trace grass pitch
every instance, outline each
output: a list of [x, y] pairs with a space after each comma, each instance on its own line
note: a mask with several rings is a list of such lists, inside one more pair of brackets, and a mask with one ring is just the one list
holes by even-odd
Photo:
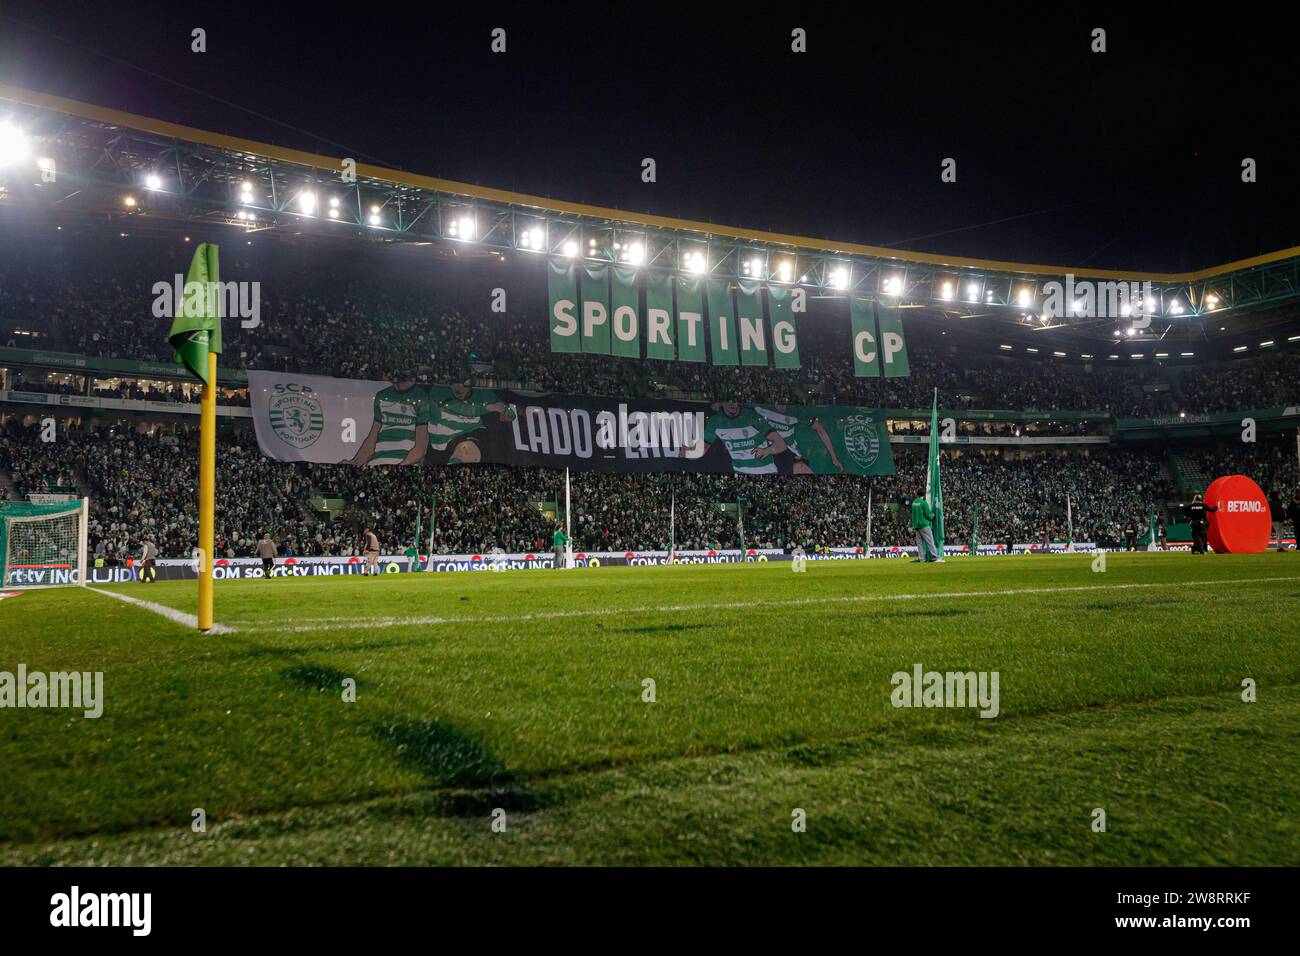
[[[1300, 864], [1300, 555], [1219, 556], [1111, 554], [1104, 574], [1090, 571], [1092, 555], [948, 560], [942, 567], [895, 561], [810, 562], [803, 575], [782, 564], [219, 581], [216, 618], [234, 632], [204, 637], [151, 611], [82, 589], [33, 592], [0, 601], [0, 669], [104, 671], [104, 716], [91, 720], [72, 710], [0, 710], [0, 864]], [[923, 669], [999, 672], [1000, 715], [981, 720], [973, 709], [893, 707], [891, 675]], [[194, 613], [193, 582], [109, 589]], [[1242, 702], [1243, 679], [1256, 681], [1258, 702]], [[206, 812], [206, 833], [191, 830], [194, 810]], [[343, 701], [344, 679], [356, 680], [356, 702]], [[1093, 832], [1094, 809], [1106, 811], [1106, 832]], [[795, 810], [806, 814], [806, 832], [792, 831]], [[493, 830], [494, 810], [504, 811], [505, 832]]]

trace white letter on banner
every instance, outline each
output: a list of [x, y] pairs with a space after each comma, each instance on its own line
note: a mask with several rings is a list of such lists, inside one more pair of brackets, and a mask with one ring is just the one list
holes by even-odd
[[583, 338], [591, 338], [597, 326], [605, 325], [608, 316], [605, 307], [601, 302], [588, 301], [583, 304], [584, 323], [583, 332]]
[[902, 350], [904, 345], [902, 336], [894, 332], [884, 332], [882, 335], [882, 357], [885, 364], [892, 364], [893, 358], [896, 353]]
[[529, 450], [535, 453], [549, 454], [549, 443], [546, 429], [545, 414], [544, 410], [538, 406], [527, 406], [526, 411], [527, 426], [529, 437]]
[[585, 409], [575, 408], [570, 411], [571, 425], [574, 441], [574, 454], [580, 458], [590, 458], [592, 454], [592, 431], [590, 415]]
[[793, 324], [788, 321], [783, 320], [777, 322], [773, 327], [774, 348], [780, 353], [788, 354], [794, 351], [796, 344]]
[[553, 327], [553, 333], [563, 337], [573, 336], [578, 330], [578, 324], [573, 312], [575, 304], [572, 300], [564, 299], [558, 299], [554, 306], [554, 317], [558, 324]]
[[751, 351], [766, 352], [766, 347], [760, 318], [738, 316], [739, 326], [738, 334], [740, 341], [740, 347], [742, 351]]
[[658, 342], [668, 346], [673, 345], [670, 335], [671, 317], [670, 313], [662, 309], [649, 309], [647, 315], [647, 322], [649, 342], [653, 343]]
[[855, 336], [854, 343], [855, 352], [859, 361], [866, 363], [871, 363], [875, 361], [876, 357], [875, 351], [867, 352], [865, 343], [875, 344], [874, 338], [869, 331], [861, 331]]
[[618, 443], [617, 434], [617, 417], [612, 411], [599, 411], [596, 417], [597, 428], [596, 441], [597, 448], [610, 449], [616, 447]]
[[569, 430], [569, 419], [563, 408], [549, 408], [547, 412], [553, 443], [552, 453], [556, 455], [569, 455], [571, 451], [571, 436]]
[[613, 314], [613, 329], [615, 337], [622, 341], [632, 341], [636, 339], [638, 334], [638, 318], [636, 310], [629, 306], [624, 305], [616, 308]]
[[697, 341], [697, 330], [703, 318], [701, 313], [687, 312], [679, 312], [679, 318], [686, 324], [686, 343], [688, 347], [695, 348]]

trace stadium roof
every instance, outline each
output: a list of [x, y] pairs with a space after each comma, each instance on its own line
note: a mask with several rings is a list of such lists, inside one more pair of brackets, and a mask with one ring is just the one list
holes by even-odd
[[[24, 184], [12, 183], [3, 199], [58, 207], [59, 211], [171, 218], [229, 224], [252, 232], [315, 223], [325, 230], [351, 226], [364, 235], [407, 241], [471, 244], [481, 250], [570, 256], [582, 260], [802, 285], [824, 293], [865, 295], [955, 314], [989, 314], [1017, 322], [1049, 322], [1039, 314], [1048, 283], [1074, 279], [1153, 284], [1155, 315], [1170, 331], [1202, 316], [1300, 300], [1300, 246], [1186, 273], [1131, 272], [956, 257], [790, 235], [625, 211], [483, 187], [262, 143], [0, 84], [0, 99], [17, 105], [11, 121], [57, 170], [58, 192], [20, 194]], [[1109, 334], [1118, 319], [1053, 319], [1048, 327]]]

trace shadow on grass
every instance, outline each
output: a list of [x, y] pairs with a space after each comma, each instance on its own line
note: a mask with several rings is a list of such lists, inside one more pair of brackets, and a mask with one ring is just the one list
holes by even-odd
[[400, 763], [423, 774], [430, 785], [448, 791], [435, 796], [434, 809], [440, 815], [462, 817], [488, 815], [496, 808], [519, 812], [531, 812], [541, 808], [545, 802], [527, 787], [517, 784], [504, 762], [483, 744], [449, 724], [433, 720], [406, 720], [371, 724], [370, 735], [379, 742], [393, 749]]
[[610, 629], [609, 633], [645, 634], [650, 633], [670, 633], [681, 632], [689, 630], [704, 629], [711, 627], [711, 625], [701, 624], [669, 624], [667, 625], [656, 625]]
[[343, 680], [354, 676], [330, 667], [319, 665], [301, 665], [284, 669], [280, 674], [287, 680], [303, 689], [321, 692], [328, 690], [341, 690]]

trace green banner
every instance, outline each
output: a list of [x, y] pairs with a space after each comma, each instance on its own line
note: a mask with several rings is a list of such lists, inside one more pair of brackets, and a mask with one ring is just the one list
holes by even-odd
[[850, 309], [855, 377], [880, 377], [880, 368], [877, 338], [875, 328], [873, 301], [865, 299], [850, 298]]
[[583, 353], [610, 354], [610, 345], [609, 305], [610, 299], [608, 267], [602, 264], [591, 264], [584, 266], [581, 286], [582, 306], [581, 343]]
[[679, 276], [677, 280], [677, 330], [678, 356], [680, 360], [692, 362], [706, 362], [706, 353], [703, 324], [702, 281], [698, 276]]
[[575, 266], [570, 262], [553, 258], [548, 265], [548, 286], [551, 352], [572, 353], [582, 351], [577, 314], [578, 291]]
[[774, 366], [778, 368], [798, 368], [800, 364], [794, 314], [791, 308], [791, 293], [789, 289], [769, 286], [767, 295], [771, 334]]
[[736, 340], [734, 305], [728, 280], [711, 280], [706, 283], [709, 318], [709, 338], [713, 364], [736, 366], [739, 362]]
[[647, 300], [646, 319], [646, 359], [674, 360], [676, 356], [672, 336], [673, 298], [671, 277], [663, 274], [650, 274], [646, 280], [646, 296]]
[[767, 366], [767, 351], [762, 309], [761, 287], [758, 283], [742, 281], [737, 281], [736, 309], [737, 327], [741, 364], [745, 366]]
[[613, 267], [612, 272], [612, 354], [621, 357], [640, 358], [640, 311], [638, 273], [635, 268]]
[[878, 303], [876, 307], [880, 337], [880, 355], [885, 377], [904, 377], [910, 374], [909, 365], [899, 308]]

